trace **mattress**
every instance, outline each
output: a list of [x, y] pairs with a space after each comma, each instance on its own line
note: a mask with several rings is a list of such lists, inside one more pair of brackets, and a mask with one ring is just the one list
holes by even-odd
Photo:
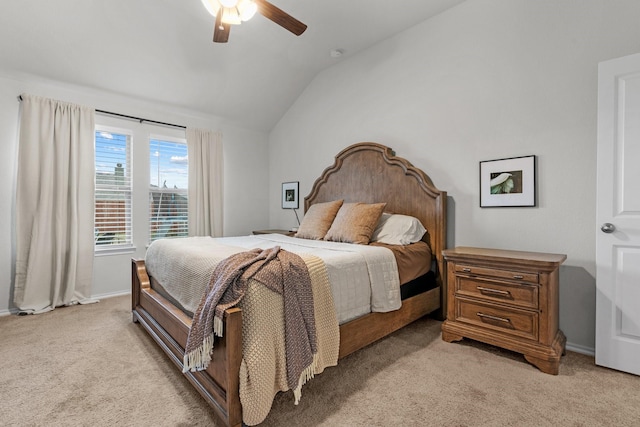
[[266, 234], [223, 238], [195, 237], [176, 239], [162, 239], [154, 242], [149, 246], [145, 259], [147, 271], [155, 280], [153, 287], [176, 303], [188, 313], [195, 312], [201, 296], [217, 263], [232, 254], [255, 248], [267, 248], [278, 246], [285, 250], [300, 254], [311, 254], [319, 257], [324, 261], [330, 281], [339, 324], [344, 323], [371, 312], [385, 312], [399, 309], [401, 305], [400, 284], [396, 260], [392, 251], [384, 247], [302, 239], [276, 234]]
[[370, 246], [375, 246], [384, 247], [392, 251], [396, 260], [398, 271], [400, 284], [403, 285], [427, 274], [432, 268], [432, 253], [429, 246], [426, 242], [421, 241], [408, 245], [392, 245], [374, 242], [370, 243]]

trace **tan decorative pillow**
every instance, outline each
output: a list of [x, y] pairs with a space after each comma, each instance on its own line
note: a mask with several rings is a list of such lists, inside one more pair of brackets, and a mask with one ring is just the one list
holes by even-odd
[[313, 204], [305, 214], [296, 234], [295, 237], [318, 240], [322, 240], [331, 226], [338, 211], [343, 203], [343, 199], [330, 202]]
[[387, 203], [364, 204], [366, 203], [344, 203], [338, 212], [331, 226], [324, 239], [331, 241], [364, 244], [368, 244], [380, 217]]

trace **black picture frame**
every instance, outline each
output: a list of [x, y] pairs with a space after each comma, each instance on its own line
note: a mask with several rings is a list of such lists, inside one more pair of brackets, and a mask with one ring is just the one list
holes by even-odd
[[537, 203], [536, 184], [536, 155], [525, 156], [483, 161], [480, 162], [480, 207], [535, 207]]
[[295, 181], [296, 182], [282, 182], [282, 209], [299, 209], [299, 182]]

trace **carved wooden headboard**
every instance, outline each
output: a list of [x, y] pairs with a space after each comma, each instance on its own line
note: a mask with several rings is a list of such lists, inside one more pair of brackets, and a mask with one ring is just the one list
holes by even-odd
[[437, 189], [428, 175], [403, 158], [397, 157], [392, 149], [380, 144], [369, 142], [363, 142], [349, 146], [336, 155], [334, 164], [326, 169], [315, 182], [309, 195], [305, 197], [304, 207], [306, 212], [312, 204], [342, 199], [346, 202], [361, 202], [368, 203], [387, 202], [385, 211], [413, 216], [419, 219], [427, 230], [424, 239], [429, 244], [437, 261], [439, 283], [443, 284], [444, 266], [442, 251], [446, 246], [446, 209], [447, 193]]

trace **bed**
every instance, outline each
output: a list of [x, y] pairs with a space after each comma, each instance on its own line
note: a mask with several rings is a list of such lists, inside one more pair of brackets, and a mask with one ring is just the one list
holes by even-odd
[[[305, 213], [313, 206], [341, 199], [346, 203], [354, 202], [371, 203], [386, 202], [385, 211], [417, 218], [427, 230], [422, 239], [429, 247], [432, 255], [430, 272], [401, 286], [402, 302], [399, 309], [386, 312], [372, 312], [341, 323], [339, 327], [339, 351], [338, 358], [342, 358], [382, 338], [427, 314], [443, 318], [446, 294], [445, 284], [443, 280], [444, 262], [442, 255], [446, 240], [446, 192], [437, 189], [428, 175], [403, 158], [396, 156], [393, 150], [381, 144], [367, 142], [351, 145], [336, 155], [334, 164], [326, 169], [315, 182], [310, 193], [304, 200]], [[242, 424], [242, 406], [240, 400], [240, 369], [243, 356], [242, 351], [242, 309], [229, 308], [224, 314], [224, 336], [216, 339], [211, 362], [205, 371], [185, 372], [186, 377], [226, 425], [237, 426]], [[168, 284], [160, 282], [148, 272], [144, 260], [132, 259], [132, 301], [133, 321], [140, 324], [179, 368], [183, 368], [184, 350], [192, 321], [190, 316], [179, 304], [158, 291]], [[432, 283], [428, 286], [424, 285], [425, 280]]]

